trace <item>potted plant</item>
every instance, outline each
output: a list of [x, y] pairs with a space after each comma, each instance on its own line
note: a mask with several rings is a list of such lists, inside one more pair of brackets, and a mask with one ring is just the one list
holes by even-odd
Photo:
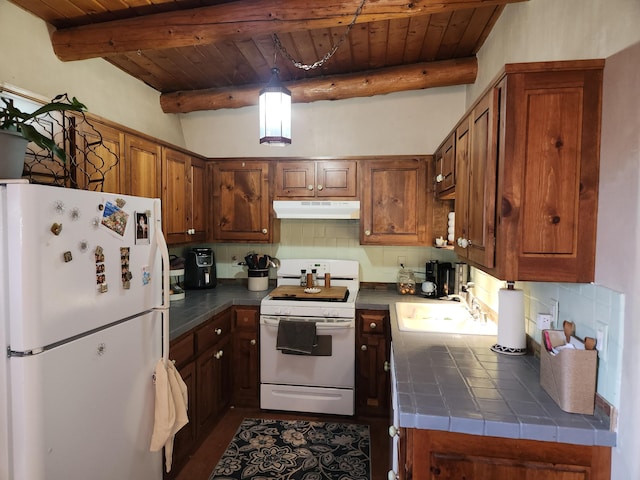
[[63, 162], [66, 162], [66, 155], [63, 149], [56, 145], [54, 141], [41, 133], [30, 123], [39, 116], [54, 111], [60, 112], [69, 111], [81, 112], [86, 110], [85, 106], [74, 97], [70, 101], [66, 95], [62, 94], [57, 96], [50, 102], [30, 113], [25, 113], [15, 106], [12, 99], [5, 97], [0, 97], [0, 178], [18, 178], [22, 177], [26, 147], [29, 142], [33, 142], [41, 148], [48, 150]]

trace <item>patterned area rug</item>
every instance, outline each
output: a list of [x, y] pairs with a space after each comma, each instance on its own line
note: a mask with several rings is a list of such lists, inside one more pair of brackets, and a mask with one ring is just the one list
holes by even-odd
[[244, 419], [236, 434], [210, 476], [209, 480], [238, 480], [242, 479], [263, 480], [270, 479], [293, 480], [370, 480], [370, 449], [369, 426], [356, 424], [262, 419]]

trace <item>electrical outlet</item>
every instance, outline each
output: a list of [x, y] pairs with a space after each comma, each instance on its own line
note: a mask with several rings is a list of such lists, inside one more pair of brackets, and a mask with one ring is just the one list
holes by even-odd
[[550, 310], [551, 320], [551, 328], [559, 328], [558, 317], [559, 319], [559, 304], [558, 300], [552, 299], [551, 300]]
[[598, 321], [596, 321], [596, 348], [600, 353], [600, 360], [606, 361], [607, 350], [608, 340], [608, 325]]
[[537, 316], [537, 328], [540, 330], [550, 329], [551, 328], [551, 324], [552, 316], [549, 314], [542, 314], [538, 313]]
[[238, 265], [241, 261], [239, 254], [232, 254], [231, 259], [231, 266], [237, 268], [242, 268], [242, 265]]
[[398, 256], [397, 259], [397, 266], [401, 267], [399, 266], [405, 265], [406, 267], [406, 256]]

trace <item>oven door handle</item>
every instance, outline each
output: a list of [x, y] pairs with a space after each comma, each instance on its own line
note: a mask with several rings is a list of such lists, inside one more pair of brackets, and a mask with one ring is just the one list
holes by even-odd
[[[315, 322], [316, 328], [317, 330], [336, 329], [344, 329], [353, 328], [353, 321], [347, 321], [345, 322]], [[277, 327], [280, 320], [276, 319], [266, 318], [262, 317], [260, 323], [266, 326], [273, 327]]]

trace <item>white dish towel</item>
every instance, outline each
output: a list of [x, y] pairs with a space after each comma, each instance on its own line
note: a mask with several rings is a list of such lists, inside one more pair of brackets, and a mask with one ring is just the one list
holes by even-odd
[[188, 398], [187, 387], [171, 360], [165, 363], [161, 358], [156, 365], [155, 374], [155, 403], [154, 428], [151, 440], [150, 451], [157, 451], [165, 447], [165, 465], [167, 473], [171, 470], [174, 436], [189, 421], [187, 416]]

